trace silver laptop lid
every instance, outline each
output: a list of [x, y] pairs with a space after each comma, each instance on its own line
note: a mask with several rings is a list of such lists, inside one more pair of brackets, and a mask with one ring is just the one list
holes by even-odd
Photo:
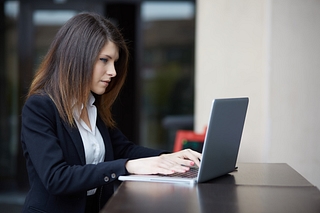
[[235, 168], [241, 139], [248, 105], [249, 100], [246, 96], [245, 98], [215, 99], [212, 103], [211, 113], [209, 119], [205, 141], [202, 153], [203, 156], [197, 180], [197, 182], [203, 182], [222, 175], [232, 172]]

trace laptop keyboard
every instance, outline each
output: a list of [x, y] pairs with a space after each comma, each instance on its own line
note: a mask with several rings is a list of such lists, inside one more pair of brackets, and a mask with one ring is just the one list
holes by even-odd
[[171, 177], [176, 177], [191, 178], [196, 178], [198, 174], [199, 168], [190, 168], [190, 170], [184, 173], [176, 173], [165, 175], [162, 176]]

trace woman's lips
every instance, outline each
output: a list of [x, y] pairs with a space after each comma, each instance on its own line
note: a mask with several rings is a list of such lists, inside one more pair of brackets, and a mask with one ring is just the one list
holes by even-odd
[[108, 86], [110, 82], [111, 81], [105, 80], [107, 81], [102, 80], [101, 82], [106, 86]]

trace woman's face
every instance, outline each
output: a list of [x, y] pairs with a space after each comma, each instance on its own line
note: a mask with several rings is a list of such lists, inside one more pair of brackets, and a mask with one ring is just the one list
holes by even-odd
[[93, 93], [100, 95], [104, 94], [106, 89], [110, 83], [111, 79], [116, 76], [115, 63], [118, 60], [119, 56], [119, 52], [118, 48], [114, 43], [109, 41], [104, 46], [99, 54], [98, 59], [94, 65], [93, 74], [92, 80], [90, 88]]

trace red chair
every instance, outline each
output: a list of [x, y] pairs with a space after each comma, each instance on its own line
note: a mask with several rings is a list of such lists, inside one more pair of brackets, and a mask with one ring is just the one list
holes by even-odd
[[[206, 127], [204, 131], [204, 132], [199, 134], [194, 132], [195, 131], [187, 130], [178, 130], [176, 133], [175, 141], [174, 143], [174, 147], [173, 151], [176, 152], [181, 150], [185, 148], [189, 148], [188, 145], [188, 143], [203, 143], [198, 145], [199, 149], [195, 151], [201, 151], [202, 149], [203, 144], [205, 137], [206, 131]], [[199, 150], [200, 148], [201, 150]]]

